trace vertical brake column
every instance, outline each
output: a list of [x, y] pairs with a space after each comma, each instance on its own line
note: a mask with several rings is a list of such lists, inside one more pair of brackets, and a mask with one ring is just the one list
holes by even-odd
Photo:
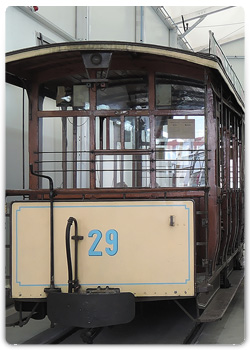
[[51, 177], [45, 175], [41, 175], [33, 171], [33, 166], [34, 165], [30, 164], [30, 171], [32, 175], [48, 179], [49, 181], [50, 193], [49, 191], [50, 205], [50, 287], [43, 290], [47, 293], [56, 292], [61, 292], [61, 288], [59, 288], [55, 287], [54, 280], [54, 216], [53, 199], [55, 195], [53, 185], [53, 181]]

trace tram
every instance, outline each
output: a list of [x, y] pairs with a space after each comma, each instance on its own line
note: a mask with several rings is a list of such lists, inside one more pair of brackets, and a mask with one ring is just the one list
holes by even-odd
[[244, 101], [220, 59], [212, 54], [197, 53], [153, 45], [121, 42], [76, 42], [47, 45], [6, 53], [6, 81], [27, 91], [29, 106], [29, 189], [6, 189], [6, 196], [23, 196], [23, 200], [14, 200], [11, 204], [11, 296], [19, 313], [29, 312], [28, 318], [42, 319], [47, 315], [52, 323], [91, 329], [130, 322], [134, 318], [136, 302], [174, 300], [183, 308], [185, 299], [193, 300], [196, 308], [195, 316], [189, 315], [197, 322], [211, 322], [222, 317], [243, 278], [242, 260], [244, 248]]

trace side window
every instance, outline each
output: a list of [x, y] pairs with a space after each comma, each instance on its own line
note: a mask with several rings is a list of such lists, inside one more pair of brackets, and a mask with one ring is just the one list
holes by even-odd
[[188, 80], [183, 79], [179, 77], [170, 76], [162, 73], [157, 73], [155, 78], [156, 84], [155, 92], [156, 108], [159, 109], [179, 109], [177, 110], [199, 109], [203, 110], [205, 102], [205, 93], [204, 86], [199, 82]]
[[155, 126], [156, 150], [156, 182], [157, 187], [168, 187], [205, 186], [205, 156], [204, 123], [204, 116], [157, 116]]

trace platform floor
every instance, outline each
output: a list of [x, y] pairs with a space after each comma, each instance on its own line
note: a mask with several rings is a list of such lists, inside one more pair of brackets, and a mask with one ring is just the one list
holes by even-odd
[[[94, 340], [94, 344], [182, 344], [180, 339], [188, 330], [190, 321], [184, 313], [178, 309], [173, 308], [168, 315], [159, 317], [158, 321], [152, 317], [140, 323], [136, 322], [126, 325], [109, 328], [104, 329]], [[225, 314], [222, 320], [206, 324], [196, 344], [243, 344], [246, 337], [245, 324], [244, 280], [243, 280], [233, 300]], [[12, 344], [20, 344], [24, 342], [50, 327], [50, 321], [46, 318], [40, 321], [32, 320], [24, 327], [6, 327], [5, 333], [7, 343]], [[77, 331], [74, 335], [64, 341], [64, 344], [83, 344]], [[13, 308], [7, 309], [7, 315], [14, 312]]]
[[211, 323], [206, 324], [203, 331], [198, 339], [197, 344], [234, 344], [236, 345], [243, 344], [246, 338], [246, 332], [245, 311], [244, 288], [244, 280], [243, 280], [236, 294], [224, 316], [222, 320]]

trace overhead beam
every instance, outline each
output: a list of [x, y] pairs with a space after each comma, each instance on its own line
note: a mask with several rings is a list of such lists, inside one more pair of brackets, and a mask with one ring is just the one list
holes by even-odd
[[151, 6], [151, 7], [155, 12], [164, 24], [168, 29], [169, 31], [169, 42], [171, 47], [177, 47], [177, 41], [179, 45], [179, 46], [185, 50], [189, 49], [193, 51], [192, 47], [190, 45], [187, 41], [186, 38], [183, 39], [180, 37], [182, 33], [181, 32], [178, 28], [178, 26], [176, 25], [171, 17], [166, 10], [164, 6]]
[[72, 41], [76, 41], [77, 39], [73, 37], [60, 28], [50, 21], [36, 12], [34, 12], [28, 7], [30, 6], [16, 6], [16, 8], [24, 13], [28, 16], [35, 20], [40, 24], [44, 25], [47, 29], [48, 28], [61, 37], [66, 40], [71, 42]]
[[[199, 18], [203, 16], [211, 15], [212, 14], [229, 9], [230, 8], [235, 7], [233, 6], [227, 6], [229, 7], [221, 6], [213, 6], [211, 7], [207, 7], [201, 10], [197, 11], [184, 15], [185, 22]], [[173, 20], [176, 25], [182, 23], [182, 16], [177, 16], [179, 17], [173, 18]]]
[[183, 38], [184, 37], [189, 33], [200, 23], [206, 18], [206, 15], [201, 16], [191, 27], [189, 27], [182, 35], [181, 33], [180, 38]]
[[164, 8], [164, 6], [151, 6], [152, 8], [156, 13], [162, 21], [167, 27], [167, 28], [171, 30], [174, 29], [174, 26], [166, 15], [166, 14], [163, 13], [163, 10], [165, 10], [166, 13], [166, 10]]

